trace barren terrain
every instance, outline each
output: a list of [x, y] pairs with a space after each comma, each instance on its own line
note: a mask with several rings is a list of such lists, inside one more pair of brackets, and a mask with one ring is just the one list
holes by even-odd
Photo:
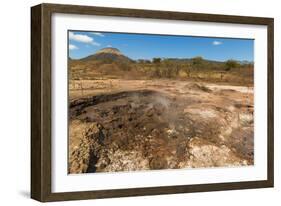
[[185, 81], [169, 79], [139, 80], [112, 79], [103, 79], [99, 80], [70, 80], [69, 85], [69, 173], [104, 172], [162, 169], [195, 168], [210, 167], [245, 166], [254, 164], [253, 115], [253, 87], [218, 84], [205, 82]]

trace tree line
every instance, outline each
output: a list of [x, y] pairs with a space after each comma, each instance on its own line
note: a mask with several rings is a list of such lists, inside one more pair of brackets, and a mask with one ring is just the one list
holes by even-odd
[[253, 68], [253, 63], [242, 64], [235, 60], [231, 59], [224, 62], [219, 62], [206, 60], [199, 56], [191, 59], [170, 59], [154, 58], [150, 60], [141, 59], [136, 62], [138, 66], [136, 67], [153, 77], [161, 78], [162, 77], [168, 78], [179, 77], [190, 77], [192, 73], [204, 72], [206, 73], [215, 72], [219, 72], [221, 73], [234, 71], [239, 68]]

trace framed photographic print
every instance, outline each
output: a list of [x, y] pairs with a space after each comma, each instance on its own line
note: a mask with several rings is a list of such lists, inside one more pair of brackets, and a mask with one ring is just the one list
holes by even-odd
[[32, 75], [31, 122], [31, 197], [42, 202], [53, 201], [179, 193], [273, 187], [274, 178], [273, 157], [274, 152], [273, 129], [273, 19], [269, 18], [142, 10], [49, 4], [41, 4], [31, 8], [31, 71]]

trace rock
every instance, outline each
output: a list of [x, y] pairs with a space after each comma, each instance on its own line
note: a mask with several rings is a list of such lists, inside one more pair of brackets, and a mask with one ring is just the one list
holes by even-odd
[[245, 161], [245, 160], [240, 158], [225, 145], [223, 145], [219, 146], [207, 141], [200, 138], [193, 138], [189, 145], [189, 151], [191, 155], [190, 159], [187, 163], [188, 166], [197, 168], [200, 167], [228, 166], [235, 166], [244, 165]]

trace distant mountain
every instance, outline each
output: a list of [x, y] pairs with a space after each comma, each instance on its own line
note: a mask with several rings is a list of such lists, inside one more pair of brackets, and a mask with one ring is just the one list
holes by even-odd
[[[166, 58], [166, 60], [174, 61], [175, 62], [186, 63], [190, 63], [192, 62], [194, 58]], [[219, 64], [223, 64], [225, 62], [220, 61], [205, 59], [202, 58], [203, 61], [209, 63]]]
[[84, 58], [80, 59], [80, 61], [102, 61], [108, 63], [116, 62], [119, 63], [130, 63], [134, 62], [133, 60], [126, 56], [121, 53], [121, 51], [116, 48], [104, 48], [98, 51], [94, 54]]
[[84, 58], [80, 59], [73, 60], [69, 60], [70, 76], [71, 79], [92, 79], [103, 78], [106, 76], [124, 77], [124, 76], [128, 75], [128, 70], [131, 76], [132, 74], [136, 76], [139, 73], [131, 70], [134, 66], [134, 61], [128, 57], [124, 55], [121, 51], [116, 48], [103, 48], [95, 53]]
[[242, 65], [253, 64], [255, 63], [252, 61], [245, 60], [241, 61], [237, 61]]

